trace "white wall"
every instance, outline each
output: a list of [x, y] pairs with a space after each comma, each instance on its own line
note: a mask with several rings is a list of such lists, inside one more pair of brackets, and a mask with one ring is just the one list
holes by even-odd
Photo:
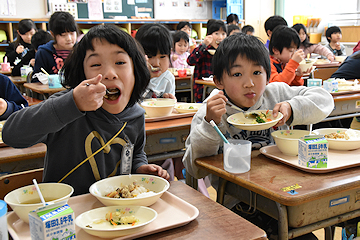
[[318, 27], [317, 32], [324, 32], [324, 28], [335, 25], [339, 26], [358, 25], [358, 21], [349, 19], [356, 19], [358, 14], [342, 14], [345, 13], [353, 13], [358, 11], [358, 4], [359, 0], [347, 0], [343, 1], [335, 0], [324, 0], [320, 1], [312, 0], [303, 0], [299, 2], [298, 0], [285, 0], [284, 3], [284, 17], [288, 23], [289, 27], [293, 25], [293, 15], [311, 15], [315, 18], [321, 18], [321, 21]]
[[46, 0], [16, 0], [16, 15], [14, 16], [7, 16], [1, 15], [0, 17], [3, 18], [48, 18], [50, 17], [46, 15]]
[[[208, 19], [212, 18], [212, 2], [210, 1], [197, 2], [196, 0], [154, 0], [154, 15], [156, 19]], [[50, 17], [46, 15], [46, 0], [16, 0], [16, 16], [6, 16], [0, 15], [0, 18], [46, 18]], [[184, 4], [186, 2], [190, 2], [190, 7], [185, 7]], [[173, 7], [172, 4], [174, 2], [178, 3], [178, 7]], [[166, 6], [160, 7], [160, 3], [165, 3]], [[198, 3], [202, 4], [202, 7], [197, 7]]]
[[[212, 1], [206, 1], [198, 2], [195, 0], [154, 0], [154, 15], [156, 19], [208, 19], [212, 18]], [[190, 2], [190, 7], [185, 7], [185, 2]], [[177, 6], [173, 6], [173, 2], [177, 4]], [[202, 4], [202, 7], [198, 7], [198, 4]]]

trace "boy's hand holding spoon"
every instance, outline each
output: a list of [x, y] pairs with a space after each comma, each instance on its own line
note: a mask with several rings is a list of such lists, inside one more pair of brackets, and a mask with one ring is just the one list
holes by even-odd
[[106, 87], [105, 85], [101, 83], [102, 75], [100, 74], [95, 77], [94, 78], [82, 81], [78, 86], [74, 88], [73, 93], [74, 100], [77, 106], [80, 111], [94, 111], [101, 107], [103, 103], [103, 99], [106, 93]]

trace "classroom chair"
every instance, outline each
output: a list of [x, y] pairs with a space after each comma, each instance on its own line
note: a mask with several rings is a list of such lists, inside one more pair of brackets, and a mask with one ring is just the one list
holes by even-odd
[[[4, 199], [7, 193], [24, 186], [31, 185], [33, 184], [32, 179], [36, 179], [38, 183], [42, 182], [43, 171], [43, 167], [38, 169], [24, 171], [1, 176], [0, 179], [0, 199]], [[8, 207], [10, 211], [10, 209], [12, 208]]]
[[6, 44], [7, 40], [7, 36], [5, 31], [4, 30], [0, 30], [0, 43], [4, 43], [5, 42]]
[[325, 80], [329, 79], [333, 73], [335, 73], [338, 69], [338, 67], [333, 67], [329, 68], [316, 68], [314, 72], [313, 73], [313, 78], [315, 78]]

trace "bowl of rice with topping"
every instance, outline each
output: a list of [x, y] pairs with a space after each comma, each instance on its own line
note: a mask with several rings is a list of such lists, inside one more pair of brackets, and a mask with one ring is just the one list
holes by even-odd
[[89, 191], [95, 197], [106, 206], [128, 206], [132, 205], [141, 206], [149, 206], [155, 203], [169, 187], [170, 185], [167, 180], [157, 176], [151, 175], [134, 174], [130, 175], [125, 175], [110, 177], [96, 182], [90, 186]]
[[358, 130], [349, 129], [343, 128], [324, 128], [320, 129], [317, 129], [313, 131], [316, 134], [324, 135], [329, 144], [329, 149], [336, 150], [352, 150], [360, 148], [360, 131]]

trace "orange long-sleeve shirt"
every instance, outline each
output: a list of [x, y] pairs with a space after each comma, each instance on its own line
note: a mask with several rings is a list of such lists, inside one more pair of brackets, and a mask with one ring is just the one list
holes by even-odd
[[300, 86], [304, 85], [304, 80], [300, 77], [302, 76], [296, 76], [295, 72], [299, 65], [300, 64], [290, 58], [289, 62], [286, 65], [282, 64], [278, 61], [272, 56], [270, 56], [271, 66], [271, 74], [269, 82], [284, 82], [291, 86]]

